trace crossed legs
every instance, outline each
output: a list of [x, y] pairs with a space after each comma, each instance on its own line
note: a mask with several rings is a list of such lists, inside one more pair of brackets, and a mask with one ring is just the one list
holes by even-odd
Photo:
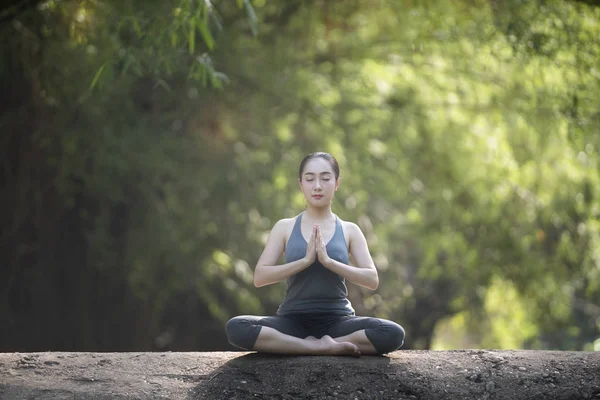
[[336, 341], [329, 336], [325, 335], [319, 339], [313, 336], [308, 336], [305, 338], [299, 338], [282, 333], [275, 329], [269, 327], [263, 326], [252, 349], [261, 352], [266, 352], [286, 354], [307, 355], [341, 355], [360, 356], [359, 347], [352, 343], [347, 341]]
[[339, 317], [333, 316], [325, 328], [317, 330], [322, 334], [320, 339], [313, 336], [306, 326], [296, 318], [285, 316], [262, 317], [256, 316], [240, 316], [231, 319], [227, 324], [226, 329], [230, 343], [240, 348], [262, 352], [302, 355], [345, 355], [358, 356], [362, 354], [381, 354], [396, 350], [402, 345], [404, 338], [404, 330], [398, 325], [391, 321], [374, 318], [349, 316]]

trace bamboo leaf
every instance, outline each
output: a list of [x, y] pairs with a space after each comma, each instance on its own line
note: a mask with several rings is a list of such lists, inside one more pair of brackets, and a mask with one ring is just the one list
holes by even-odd
[[214, 40], [210, 31], [207, 24], [203, 23], [199, 26], [199, 30], [206, 45], [207, 45], [208, 49], [212, 51], [214, 48]]
[[172, 90], [170, 86], [162, 79], [158, 78], [156, 82], [156, 85], [157, 87], [160, 86], [162, 87], [169, 92], [173, 91]]
[[195, 35], [196, 31], [195, 26], [195, 21], [193, 20], [192, 19], [190, 23], [191, 27], [189, 34], [189, 53], [192, 54], [194, 53], [195, 47]]
[[138, 37], [138, 38], [142, 37], [142, 31], [138, 20], [134, 18], [132, 18], [132, 23], [135, 31]]
[[121, 76], [124, 76], [128, 70], [134, 60], [132, 56], [128, 56], [124, 66], [121, 72]]
[[98, 70], [95, 75], [90, 85], [90, 89], [94, 89], [98, 82], [106, 67], [108, 63], [109, 62], [105, 62]]
[[250, 27], [253, 35], [256, 36], [258, 35], [258, 19], [254, 10], [249, 0], [244, 0], [244, 3], [249, 23], [250, 23]]
[[217, 32], [221, 32], [223, 29], [223, 25], [222, 21], [220, 17], [216, 12], [213, 11], [209, 13], [211, 20], [212, 23]]

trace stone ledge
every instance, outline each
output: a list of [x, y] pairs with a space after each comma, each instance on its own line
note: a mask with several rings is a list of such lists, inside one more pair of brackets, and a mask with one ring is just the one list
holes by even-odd
[[450, 351], [399, 351], [384, 357], [297, 357], [234, 352], [136, 353], [0, 353], [0, 399], [15, 399], [188, 399], [396, 399], [600, 399], [600, 353], [585, 352], [465, 350]]

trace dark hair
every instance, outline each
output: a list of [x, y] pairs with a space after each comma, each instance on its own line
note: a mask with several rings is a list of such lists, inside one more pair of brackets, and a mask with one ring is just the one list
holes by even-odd
[[299, 180], [301, 180], [303, 171], [307, 162], [312, 159], [317, 158], [322, 158], [328, 161], [333, 169], [336, 181], [339, 177], [340, 171], [339, 166], [337, 161], [331, 154], [324, 152], [315, 152], [308, 155], [301, 161], [299, 169]]

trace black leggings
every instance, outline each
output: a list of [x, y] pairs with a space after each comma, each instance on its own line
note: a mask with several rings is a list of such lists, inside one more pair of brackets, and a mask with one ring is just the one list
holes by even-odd
[[300, 338], [305, 338], [309, 336], [320, 338], [326, 334], [334, 338], [348, 335], [354, 332], [364, 329], [367, 337], [379, 354], [383, 354], [394, 351], [401, 347], [404, 341], [405, 333], [403, 328], [394, 322], [383, 319], [367, 317], [310, 314], [308, 315], [261, 316], [246, 315], [235, 317], [228, 321], [226, 327], [226, 332], [230, 343], [237, 347], [248, 350], [252, 350], [262, 327], [267, 326], [285, 334]]

